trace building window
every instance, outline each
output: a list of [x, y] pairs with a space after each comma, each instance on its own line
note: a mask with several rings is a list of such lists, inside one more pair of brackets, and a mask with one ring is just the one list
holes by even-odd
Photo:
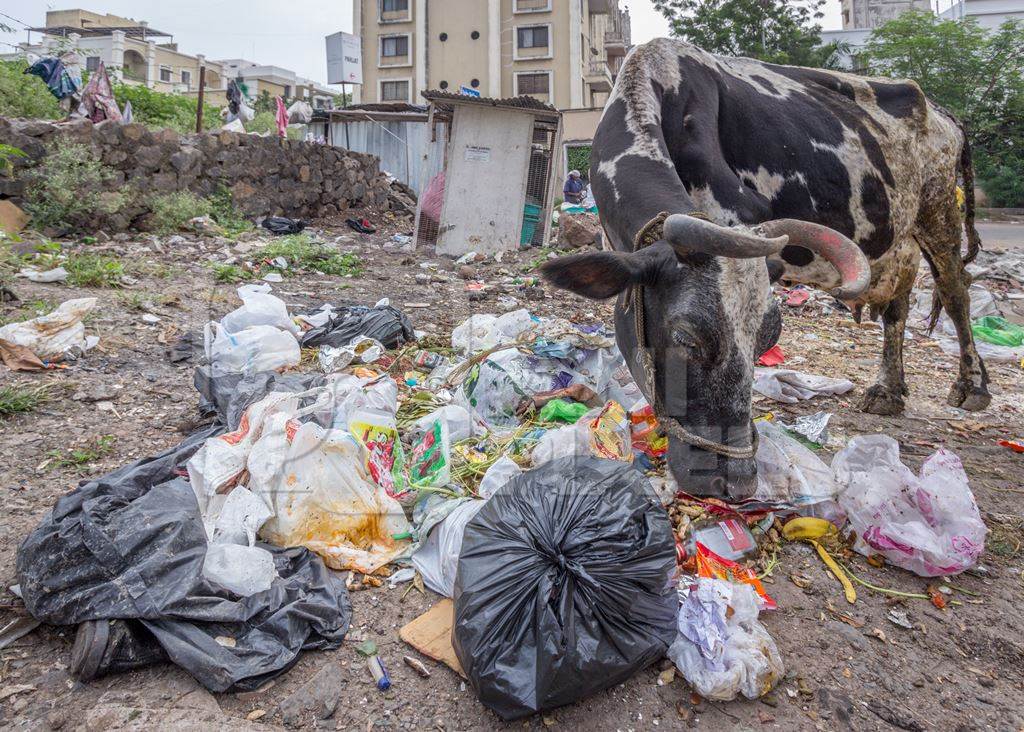
[[408, 12], [409, 6], [409, 0], [381, 0], [381, 11], [385, 13]]
[[283, 90], [283, 96], [286, 100], [292, 96], [292, 87], [289, 85], [284, 85]]
[[528, 73], [518, 74], [516, 78], [517, 94], [522, 95], [530, 94], [537, 95], [548, 95], [550, 92], [550, 77], [548, 73], [544, 72], [537, 73]]
[[513, 0], [513, 13], [547, 12], [551, 10], [551, 0]]
[[91, 73], [98, 70], [101, 59], [97, 56], [91, 56], [86, 58], [86, 70]]
[[159, 74], [160, 81], [170, 83], [172, 80], [172, 70], [168, 67], [160, 67]]
[[183, 70], [181, 73], [181, 82], [186, 85], [191, 86], [191, 72]]
[[387, 102], [390, 101], [408, 101], [409, 97], [409, 81], [381, 81], [381, 101]]
[[522, 49], [537, 48], [547, 48], [549, 45], [549, 30], [548, 26], [534, 26], [532, 27], [521, 27], [517, 29], [517, 34], [518, 48]]
[[382, 37], [381, 42], [381, 57], [404, 57], [409, 55], [409, 36], [391, 36], [389, 37]]

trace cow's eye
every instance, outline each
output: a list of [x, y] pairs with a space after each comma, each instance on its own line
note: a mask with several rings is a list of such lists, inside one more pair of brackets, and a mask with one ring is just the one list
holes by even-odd
[[683, 350], [691, 357], [698, 357], [700, 350], [700, 345], [694, 334], [684, 329], [672, 329], [672, 340], [675, 347]]

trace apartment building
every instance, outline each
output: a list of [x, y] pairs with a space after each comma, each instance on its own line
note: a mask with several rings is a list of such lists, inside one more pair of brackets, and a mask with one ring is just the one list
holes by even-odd
[[141, 84], [162, 92], [186, 92], [198, 90], [199, 68], [206, 65], [207, 86], [217, 89], [226, 84], [221, 66], [217, 62], [208, 60], [201, 54], [192, 55], [180, 51], [171, 34], [151, 27], [146, 22], [109, 14], [101, 14], [81, 9], [47, 11], [45, 26], [30, 30], [43, 35], [39, 44], [21, 43], [21, 53], [43, 55], [67, 48], [77, 49], [89, 71], [94, 70], [102, 61], [113, 77], [129, 84]]
[[161, 92], [197, 95], [199, 90], [199, 68], [206, 66], [205, 100], [212, 105], [226, 105], [226, 91], [229, 80], [236, 79], [244, 84], [251, 99], [255, 100], [264, 91], [288, 100], [299, 99], [308, 100], [316, 109], [333, 107], [334, 90], [281, 67], [261, 64], [243, 59], [211, 60], [200, 54], [191, 55], [180, 51], [171, 34], [153, 28], [145, 21], [80, 9], [47, 11], [45, 26], [29, 30], [42, 35], [40, 43], [21, 43], [18, 55], [51, 55], [72, 47], [83, 57], [86, 70], [93, 71], [103, 62], [112, 78], [127, 84], [143, 85]]
[[353, 0], [354, 32], [362, 39], [364, 84], [356, 89], [357, 102], [421, 102], [420, 92], [429, 88], [457, 92], [464, 87], [487, 97], [502, 98], [528, 94], [564, 110], [588, 110], [602, 107], [610, 91], [616, 74], [630, 44], [629, 12], [619, 8], [618, 0]]

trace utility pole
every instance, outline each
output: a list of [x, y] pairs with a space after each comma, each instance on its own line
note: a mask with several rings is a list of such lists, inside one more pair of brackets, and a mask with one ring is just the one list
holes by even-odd
[[206, 70], [206, 66], [201, 66], [199, 70], [199, 88], [197, 102], [196, 129], [197, 134], [202, 132], [205, 83]]

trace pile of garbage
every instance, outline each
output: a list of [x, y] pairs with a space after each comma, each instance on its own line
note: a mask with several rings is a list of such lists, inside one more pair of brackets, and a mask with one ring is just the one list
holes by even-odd
[[[970, 568], [982, 553], [986, 531], [958, 458], [940, 449], [916, 476], [900, 462], [898, 443], [883, 435], [854, 438], [827, 466], [814, 450], [827, 440], [828, 413], [813, 414], [790, 425], [759, 418], [758, 491], [741, 506], [690, 496], [666, 471], [667, 441], [607, 329], [519, 311], [472, 315], [445, 342], [416, 332], [406, 315], [383, 300], [372, 307], [327, 304], [313, 311], [292, 314], [266, 283], [239, 287], [240, 307], [204, 328], [204, 359], [194, 379], [210, 423], [177, 447], [87, 483], [61, 499], [18, 552], [18, 569], [24, 602], [35, 618], [61, 625], [119, 618], [144, 625], [168, 657], [213, 690], [249, 688], [287, 669], [303, 649], [335, 647], [352, 619], [347, 592], [420, 578], [427, 587], [451, 599], [449, 663], [457, 664], [482, 702], [507, 720], [547, 710], [612, 686], [667, 655], [698, 694], [713, 699], [763, 696], [785, 675], [783, 659], [759, 616], [777, 607], [758, 578], [766, 552], [783, 539], [812, 543], [853, 603], [857, 595], [836, 558], [847, 548], [925, 576], [949, 575]], [[850, 389], [851, 383], [779, 369], [758, 369], [758, 390], [783, 403]], [[391, 684], [379, 658], [369, 653], [370, 671], [380, 689]]]

